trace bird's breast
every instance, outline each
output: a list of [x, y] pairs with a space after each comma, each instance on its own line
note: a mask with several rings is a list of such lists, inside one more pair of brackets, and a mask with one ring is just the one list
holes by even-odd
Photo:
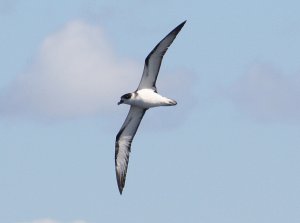
[[[144, 89], [137, 91], [134, 98], [133, 97], [132, 105], [133, 105], [144, 108], [149, 108], [153, 107], [162, 106], [171, 105], [170, 102], [171, 99], [169, 99], [160, 95], [151, 89]], [[172, 105], [174, 105], [173, 103]], [[175, 103], [176, 105], [176, 102]]]

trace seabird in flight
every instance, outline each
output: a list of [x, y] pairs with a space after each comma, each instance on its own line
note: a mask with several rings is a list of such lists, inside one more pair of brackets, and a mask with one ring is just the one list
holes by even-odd
[[128, 93], [123, 95], [117, 105], [124, 104], [131, 105], [129, 112], [121, 128], [116, 137], [115, 146], [115, 164], [117, 183], [121, 195], [124, 187], [131, 148], [131, 144], [142, 119], [147, 109], [159, 106], [172, 106], [178, 103], [174, 100], [164, 97], [157, 93], [156, 85], [156, 81], [163, 57], [167, 50], [174, 40], [186, 22], [184, 21], [174, 29], [164, 38], [158, 43], [146, 58], [142, 77], [137, 90], [132, 93]]

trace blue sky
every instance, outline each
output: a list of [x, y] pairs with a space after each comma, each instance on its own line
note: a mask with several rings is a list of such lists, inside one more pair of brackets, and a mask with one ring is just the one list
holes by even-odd
[[[299, 1], [254, 0], [250, 1], [134, 1], [121, 2], [88, 0], [63, 1], [1, 0], [0, 5], [0, 58], [2, 62], [0, 70], [0, 223], [85, 223], [108, 222], [205, 222], [209, 223], [300, 222], [300, 66], [299, 62], [300, 38], [300, 28]], [[165, 56], [157, 84], [159, 92], [178, 101], [178, 106], [152, 109], [145, 116], [133, 143], [125, 189], [121, 197], [118, 192], [114, 169], [114, 144], [115, 136], [126, 116], [129, 106], [116, 106], [120, 96], [135, 89], [142, 73], [144, 59], [152, 49], [167, 33], [184, 20], [188, 21]]]

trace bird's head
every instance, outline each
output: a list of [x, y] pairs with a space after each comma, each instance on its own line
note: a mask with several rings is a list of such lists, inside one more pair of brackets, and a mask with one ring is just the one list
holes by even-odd
[[123, 104], [123, 103], [126, 104], [131, 104], [129, 102], [132, 96], [132, 93], [128, 93], [123, 95], [118, 103], [118, 105]]

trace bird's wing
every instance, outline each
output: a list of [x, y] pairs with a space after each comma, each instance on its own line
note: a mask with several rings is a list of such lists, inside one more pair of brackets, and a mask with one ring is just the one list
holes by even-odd
[[116, 137], [115, 148], [115, 163], [116, 175], [118, 186], [121, 195], [124, 187], [129, 159], [129, 156], [131, 148], [131, 144], [134, 137], [142, 119], [146, 110], [138, 107], [132, 106], [131, 107], [127, 116], [121, 128]]
[[139, 90], [145, 88], [156, 90], [156, 86], [155, 85], [156, 81], [159, 71], [163, 57], [166, 52], [168, 48], [172, 43], [186, 22], [187, 21], [184, 21], [174, 29], [163, 39], [158, 43], [146, 58], [145, 61], [144, 69], [142, 77], [137, 90]]

